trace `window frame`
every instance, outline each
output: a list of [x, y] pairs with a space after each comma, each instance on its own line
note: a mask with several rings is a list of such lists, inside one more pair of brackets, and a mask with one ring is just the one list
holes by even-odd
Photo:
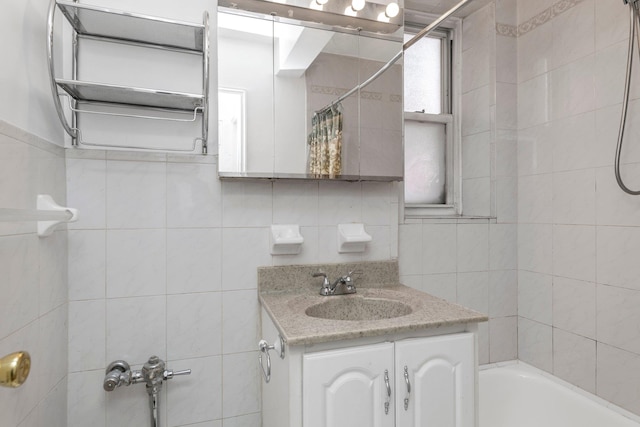
[[[404, 203], [404, 185], [402, 193], [402, 204], [405, 219], [417, 218], [460, 217], [462, 212], [461, 187], [461, 126], [460, 115], [461, 105], [460, 101], [461, 69], [462, 50], [460, 42], [462, 38], [461, 20], [457, 18], [450, 18], [441, 25], [446, 31], [434, 30], [435, 34], [441, 36], [445, 33], [444, 41], [449, 46], [442, 50], [443, 57], [442, 76], [443, 80], [442, 89], [442, 114], [437, 114], [414, 112], [404, 112], [404, 121], [413, 121], [427, 123], [445, 124], [445, 130], [446, 204], [422, 204]], [[405, 16], [405, 31], [410, 33], [414, 30], [418, 30], [438, 17], [430, 14], [411, 12]], [[447, 61], [445, 55], [449, 57]]]

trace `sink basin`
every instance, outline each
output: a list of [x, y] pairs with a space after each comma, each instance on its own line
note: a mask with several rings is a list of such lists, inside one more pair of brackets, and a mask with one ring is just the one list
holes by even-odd
[[354, 296], [344, 297], [338, 296], [324, 302], [308, 307], [305, 312], [307, 316], [325, 319], [354, 321], [387, 319], [399, 317], [410, 314], [412, 310], [410, 306], [402, 302], [390, 299], [378, 298], [366, 298], [358, 296]]

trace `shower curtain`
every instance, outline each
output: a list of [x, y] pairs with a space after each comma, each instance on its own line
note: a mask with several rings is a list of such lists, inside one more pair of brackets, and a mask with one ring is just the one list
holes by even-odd
[[308, 140], [309, 146], [308, 169], [310, 174], [319, 175], [327, 175], [331, 177], [341, 174], [342, 140], [342, 118], [341, 105], [338, 104], [319, 112], [315, 113], [312, 119], [312, 130]]

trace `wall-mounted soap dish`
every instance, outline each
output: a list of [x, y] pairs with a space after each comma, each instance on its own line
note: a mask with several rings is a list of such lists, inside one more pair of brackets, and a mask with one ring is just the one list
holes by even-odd
[[358, 223], [351, 224], [338, 224], [338, 253], [349, 253], [364, 252], [366, 244], [372, 240], [372, 236], [367, 233], [364, 228], [364, 224]]
[[274, 255], [295, 255], [300, 253], [304, 239], [300, 232], [299, 225], [272, 225], [270, 234], [271, 254]]

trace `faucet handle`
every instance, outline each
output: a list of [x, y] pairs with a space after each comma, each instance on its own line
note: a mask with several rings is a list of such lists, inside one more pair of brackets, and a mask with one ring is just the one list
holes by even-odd
[[351, 283], [353, 280], [352, 275], [355, 274], [361, 274], [361, 272], [359, 271], [349, 271], [347, 274], [343, 275], [340, 279], [343, 283]]
[[351, 277], [353, 275], [362, 275], [363, 273], [363, 271], [361, 270], [351, 270], [353, 271], [349, 271], [346, 276], [349, 277]]
[[321, 271], [316, 272], [318, 273], [314, 273], [313, 272], [312, 277], [323, 277], [323, 282], [320, 294], [325, 296], [330, 294], [330, 287], [331, 287], [327, 274]]
[[355, 293], [356, 291], [353, 281], [352, 275], [355, 274], [361, 274], [361, 271], [350, 271], [345, 275], [340, 278], [341, 282], [346, 286], [347, 292], [345, 293]]
[[164, 373], [164, 379], [167, 380], [172, 378], [175, 376], [186, 375], [190, 375], [191, 373], [191, 369], [186, 369], [184, 370], [175, 371], [171, 370], [165, 370]]

